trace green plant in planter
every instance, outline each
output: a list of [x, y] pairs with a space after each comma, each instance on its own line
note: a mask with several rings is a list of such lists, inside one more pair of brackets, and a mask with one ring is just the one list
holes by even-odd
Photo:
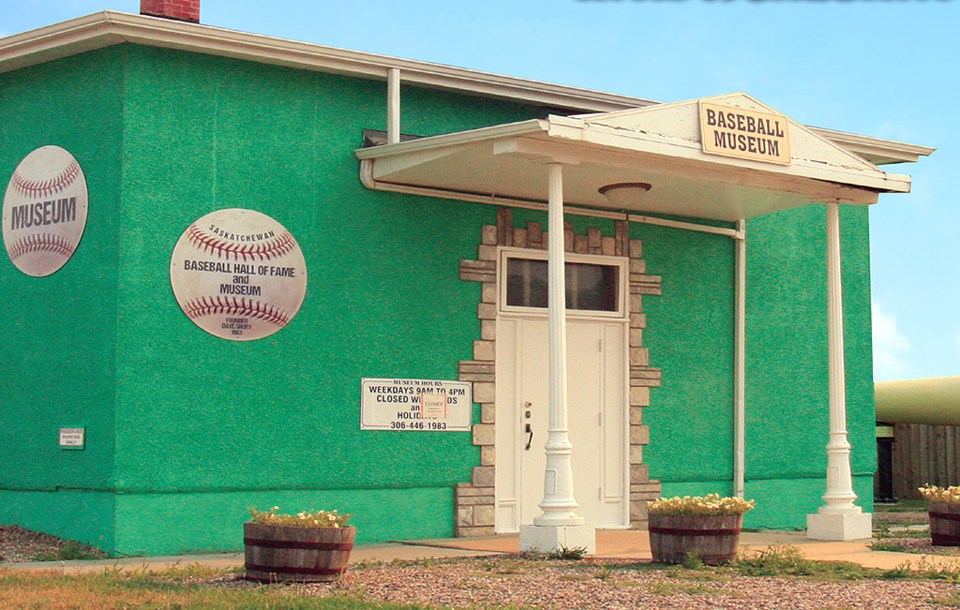
[[279, 507], [275, 506], [268, 511], [260, 511], [254, 508], [249, 508], [253, 523], [291, 527], [316, 528], [338, 528], [347, 526], [350, 515], [340, 513], [336, 510], [331, 511], [319, 510], [311, 512], [304, 511], [295, 515], [278, 513]]

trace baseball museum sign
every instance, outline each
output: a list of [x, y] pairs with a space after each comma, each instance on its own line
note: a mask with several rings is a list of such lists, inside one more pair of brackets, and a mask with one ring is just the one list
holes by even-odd
[[789, 133], [787, 118], [783, 115], [758, 111], [706, 102], [700, 102], [700, 120], [702, 147], [704, 153], [785, 165], [790, 164]]
[[70, 260], [82, 237], [86, 223], [88, 203], [87, 185], [80, 164], [69, 152], [57, 146], [44, 146], [29, 153], [18, 165], [9, 181], [4, 195], [2, 216], [4, 245], [9, 258], [20, 271], [29, 276], [40, 277], [51, 275], [65, 265]]
[[171, 286], [182, 311], [200, 328], [217, 337], [238, 341], [249, 341], [269, 336], [283, 328], [297, 313], [305, 296], [307, 277], [306, 265], [301, 249], [291, 233], [273, 218], [256, 211], [244, 209], [224, 209], [207, 214], [189, 226], [179, 239], [173, 251], [170, 268]]

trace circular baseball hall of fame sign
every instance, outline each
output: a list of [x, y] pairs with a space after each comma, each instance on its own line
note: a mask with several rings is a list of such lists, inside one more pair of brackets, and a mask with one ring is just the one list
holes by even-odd
[[274, 219], [257, 211], [235, 208], [215, 211], [193, 222], [180, 237], [173, 251], [170, 267], [171, 285], [177, 301], [187, 317], [203, 330], [217, 337], [237, 341], [248, 341], [266, 337], [282, 329], [297, 313], [305, 297], [307, 274], [304, 256], [293, 235]]
[[4, 245], [11, 262], [24, 274], [35, 277], [51, 275], [65, 265], [73, 255], [85, 230], [88, 206], [87, 184], [82, 169], [73, 155], [61, 147], [49, 145], [33, 150], [19, 163], [8, 183], [3, 200], [2, 216]]

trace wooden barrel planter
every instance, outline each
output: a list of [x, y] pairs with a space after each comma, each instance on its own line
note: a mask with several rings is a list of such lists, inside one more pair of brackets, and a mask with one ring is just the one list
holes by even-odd
[[675, 515], [651, 513], [649, 517], [649, 531], [653, 562], [678, 564], [683, 562], [688, 553], [695, 553], [704, 564], [717, 565], [730, 562], [736, 556], [742, 524], [742, 515], [705, 516], [701, 515]]
[[246, 579], [261, 582], [317, 582], [334, 581], [346, 570], [355, 539], [356, 527], [328, 528], [288, 527], [247, 522], [244, 526], [244, 542]]
[[930, 530], [933, 545], [940, 546], [960, 546], [960, 504], [939, 502], [931, 502], [929, 506]]

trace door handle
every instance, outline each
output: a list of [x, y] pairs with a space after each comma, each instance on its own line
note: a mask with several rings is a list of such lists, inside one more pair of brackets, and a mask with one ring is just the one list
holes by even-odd
[[534, 434], [532, 427], [530, 423], [526, 423], [525, 427], [525, 431], [528, 435], [527, 441], [525, 446], [525, 450], [529, 450], [531, 447]]

